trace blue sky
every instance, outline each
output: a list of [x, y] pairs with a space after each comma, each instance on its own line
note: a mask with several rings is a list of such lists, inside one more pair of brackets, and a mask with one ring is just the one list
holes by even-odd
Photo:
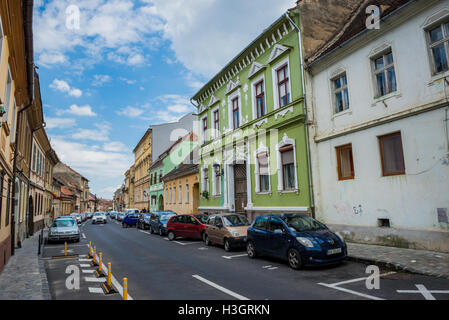
[[[186, 113], [195, 111], [189, 100], [194, 93], [253, 39], [289, 8], [295, 5], [295, 0], [73, 0], [35, 0], [34, 29], [35, 62], [39, 69], [42, 97], [48, 136], [60, 159], [89, 179], [92, 192], [106, 198], [112, 198], [113, 192], [123, 183], [124, 173], [133, 162], [133, 149], [148, 127], [153, 124], [175, 121]], [[71, 5], [75, 5], [79, 12], [79, 29], [77, 25], [76, 12]]]

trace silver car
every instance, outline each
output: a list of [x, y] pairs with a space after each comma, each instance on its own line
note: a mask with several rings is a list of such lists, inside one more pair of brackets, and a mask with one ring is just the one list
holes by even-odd
[[49, 230], [48, 235], [48, 242], [55, 241], [71, 241], [80, 242], [80, 231], [75, 219], [68, 217], [60, 217], [54, 221]]
[[107, 224], [107, 219], [105, 213], [103, 212], [95, 212], [92, 219], [92, 224], [101, 223], [105, 224], [106, 222]]

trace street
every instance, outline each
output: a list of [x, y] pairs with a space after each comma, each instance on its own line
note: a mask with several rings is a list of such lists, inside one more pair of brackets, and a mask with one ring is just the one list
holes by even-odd
[[[111, 261], [113, 279], [121, 284], [124, 277], [128, 278], [129, 296], [136, 300], [328, 300], [449, 300], [449, 280], [380, 269], [380, 288], [370, 290], [365, 286], [366, 279], [370, 274], [365, 273], [368, 265], [347, 261], [340, 265], [306, 269], [298, 271], [291, 270], [285, 262], [268, 258], [248, 259], [245, 249], [228, 252], [217, 246], [206, 247], [202, 241], [182, 239], [170, 242], [167, 238], [134, 228], [122, 228], [120, 223], [109, 218], [106, 225], [91, 225], [91, 219], [81, 225], [82, 237], [80, 243], [68, 243], [68, 255], [80, 254], [74, 258], [63, 259], [51, 257], [64, 254], [64, 244], [46, 244], [43, 253], [52, 299], [117, 300], [122, 298], [120, 293], [105, 295], [100, 289], [100, 280], [96, 280], [87, 258], [89, 240], [96, 247], [97, 253], [102, 253], [104, 265]], [[79, 290], [68, 290], [65, 285], [68, 276], [65, 272], [68, 265], [78, 265], [82, 270], [82, 278]]]

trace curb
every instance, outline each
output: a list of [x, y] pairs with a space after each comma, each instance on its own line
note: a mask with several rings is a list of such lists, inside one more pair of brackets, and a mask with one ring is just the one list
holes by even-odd
[[374, 264], [388, 268], [391, 268], [397, 271], [404, 271], [410, 273], [423, 275], [435, 277], [440, 278], [449, 279], [449, 274], [442, 274], [435, 272], [430, 272], [417, 269], [398, 263], [389, 262], [381, 260], [365, 258], [354, 256], [347, 255], [346, 260], [368, 264]]

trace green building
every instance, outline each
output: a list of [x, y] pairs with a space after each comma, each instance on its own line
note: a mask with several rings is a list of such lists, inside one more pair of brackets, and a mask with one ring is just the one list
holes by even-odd
[[251, 219], [258, 215], [270, 213], [311, 213], [309, 183], [308, 148], [305, 121], [303, 85], [301, 67], [300, 38], [298, 30], [299, 16], [296, 10], [291, 10], [288, 16], [283, 15], [250, 44], [201, 89], [192, 98], [198, 106], [199, 155], [200, 185], [200, 212], [204, 213], [233, 212], [245, 214]]
[[170, 172], [182, 163], [192, 163], [194, 160], [189, 158], [193, 155], [192, 151], [196, 148], [198, 143], [196, 135], [191, 131], [189, 134], [179, 139], [160, 155], [156, 161], [149, 167], [149, 184], [150, 212], [159, 211], [164, 210], [164, 205], [167, 197], [164, 193], [164, 184], [162, 180], [162, 177]]

